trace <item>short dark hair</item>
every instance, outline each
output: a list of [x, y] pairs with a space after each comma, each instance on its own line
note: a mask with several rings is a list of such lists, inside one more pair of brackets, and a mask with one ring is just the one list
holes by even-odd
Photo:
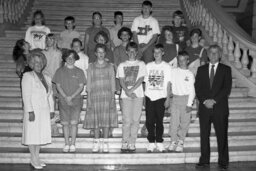
[[94, 11], [96, 12], [93, 12], [92, 17], [93, 19], [94, 15], [99, 15], [100, 17], [101, 18], [102, 18], [102, 14], [98, 11]]
[[17, 40], [15, 45], [13, 49], [13, 57], [14, 61], [16, 61], [21, 57], [25, 57], [23, 45], [24, 47], [25, 43], [27, 43], [24, 39], [20, 39], [18, 40]]
[[33, 17], [31, 25], [34, 26], [35, 24], [35, 18], [38, 14], [39, 15], [42, 17], [42, 25], [45, 25], [45, 18], [43, 12], [41, 10], [37, 10], [33, 13]]
[[79, 42], [80, 46], [82, 46], [82, 42], [79, 38], [75, 38], [72, 40], [71, 47], [73, 47], [73, 45], [75, 42]]
[[[73, 21], [71, 22], [75, 23], [75, 18], [72, 16], [67, 16], [66, 18], [65, 16], [64, 22], [69, 21]], [[75, 29], [75, 25], [73, 25], [73, 29]], [[67, 29], [66, 25], [65, 28], [66, 29]]]
[[66, 61], [66, 60], [72, 53], [73, 55], [75, 60], [79, 60], [79, 57], [77, 53], [76, 52], [76, 51], [68, 49], [63, 49], [62, 52], [62, 59], [65, 63]]
[[129, 42], [126, 47], [126, 51], [128, 51], [129, 48], [137, 49], [135, 50], [138, 51], [138, 44], [134, 42]]
[[123, 17], [123, 13], [120, 11], [115, 11], [114, 13], [114, 17], [118, 16], [119, 15]]
[[162, 32], [164, 35], [165, 31], [169, 30], [167, 31], [170, 31], [173, 35], [174, 33], [173, 28], [170, 26], [165, 26], [162, 28]]
[[95, 35], [94, 40], [97, 44], [97, 40], [99, 36], [105, 37], [104, 38], [107, 44], [109, 40], [108, 34], [104, 31], [102, 30], [100, 31]]
[[191, 37], [195, 34], [199, 34], [198, 35], [200, 38], [202, 34], [202, 31], [198, 28], [194, 28], [196, 29], [192, 29], [190, 33], [190, 37]]
[[128, 33], [130, 37], [129, 40], [131, 40], [133, 34], [132, 33], [131, 29], [127, 27], [123, 27], [118, 31], [118, 35], [117, 33], [119, 39], [121, 39], [121, 36], [122, 32], [127, 32]]
[[154, 49], [161, 49], [161, 51], [164, 51], [164, 47], [163, 44], [159, 43], [154, 45]]
[[188, 56], [189, 58], [189, 55], [187, 51], [183, 50], [184, 51], [180, 51], [178, 54], [178, 58], [180, 56]]
[[55, 34], [51, 33], [50, 33], [46, 35], [46, 38], [55, 38]]
[[143, 0], [142, 6], [145, 6], [143, 5], [148, 6], [152, 7], [153, 5], [151, 1], [145, 0], [144, 2]]
[[107, 48], [105, 44], [97, 43], [99, 44], [96, 44], [94, 51], [96, 52], [98, 48], [100, 48], [104, 49], [105, 53], [107, 49]]
[[218, 45], [217, 44], [213, 44], [212, 46], [211, 44], [207, 50], [207, 54], [209, 54], [210, 50], [213, 49], [218, 49], [219, 54], [220, 58], [222, 53], [222, 48]]
[[176, 18], [174, 17], [179, 16], [180, 18], [184, 18], [184, 15], [182, 11], [180, 10], [176, 10], [173, 14], [173, 18]]

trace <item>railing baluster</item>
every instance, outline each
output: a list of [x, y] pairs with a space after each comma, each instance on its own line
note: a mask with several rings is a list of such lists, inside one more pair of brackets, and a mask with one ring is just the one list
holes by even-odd
[[242, 68], [241, 72], [244, 76], [249, 77], [250, 76], [250, 72], [248, 68], [249, 61], [247, 53], [248, 49], [244, 47], [243, 49], [242, 47], [243, 53], [243, 55], [241, 60]]
[[223, 41], [223, 32], [220, 24], [219, 24], [217, 38], [218, 40], [217, 41], [218, 45], [223, 48], [222, 39]]
[[234, 47], [232, 36], [229, 36], [228, 51], [228, 55], [229, 59], [228, 57], [229, 61], [233, 62], [234, 61], [234, 57], [233, 53]]
[[249, 52], [252, 57], [253, 61], [252, 60], [251, 71], [251, 75], [250, 80], [256, 84], [256, 52], [252, 50], [249, 51]]
[[222, 41], [223, 47], [223, 54], [226, 54], [224, 55], [228, 54], [228, 39], [226, 30], [224, 30], [224, 33]]
[[237, 40], [235, 43], [235, 46], [234, 55], [235, 59], [234, 64], [237, 69], [241, 69], [242, 67], [242, 65], [240, 61], [241, 53], [240, 48], [240, 44]]

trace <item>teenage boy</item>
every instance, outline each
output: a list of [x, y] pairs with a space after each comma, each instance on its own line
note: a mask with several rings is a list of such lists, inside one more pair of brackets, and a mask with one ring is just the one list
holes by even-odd
[[172, 69], [171, 74], [171, 84], [173, 97], [172, 100], [171, 113], [170, 130], [169, 132], [171, 137], [171, 141], [169, 147], [168, 146], [168, 151], [172, 151], [181, 152], [183, 151], [184, 141], [189, 127], [191, 115], [192, 107], [195, 96], [195, 90], [194, 85], [195, 79], [193, 74], [188, 68], [188, 61], [189, 57], [187, 52], [183, 51], [180, 51], [178, 57], [178, 68], [176, 68]]
[[146, 65], [147, 74], [145, 78], [145, 82], [146, 116], [146, 127], [148, 131], [148, 135], [147, 138], [149, 142], [147, 149], [148, 152], [153, 152], [155, 149], [160, 152], [164, 152], [165, 150], [163, 144], [163, 135], [164, 129], [163, 124], [163, 120], [165, 109], [169, 107], [169, 101], [167, 100], [170, 94], [170, 77], [171, 67], [169, 64], [162, 60], [164, 53], [162, 44], [156, 44], [153, 51], [155, 61], [151, 62]]
[[114, 24], [115, 24], [114, 26], [110, 28], [109, 33], [110, 31], [110, 42], [112, 50], [114, 50], [115, 47], [119, 46], [122, 42], [118, 37], [117, 35], [119, 30], [122, 28], [123, 22], [123, 13], [120, 11], [115, 11], [114, 14]]
[[142, 10], [141, 8], [142, 15], [139, 16], [134, 19], [131, 29], [133, 33], [133, 41], [140, 45], [139, 46], [142, 53], [142, 59], [146, 64], [153, 61], [153, 55], [152, 51], [155, 43], [157, 41], [158, 35], [160, 32], [158, 21], [151, 15], [152, 13], [152, 4], [151, 2], [146, 0], [142, 4]]

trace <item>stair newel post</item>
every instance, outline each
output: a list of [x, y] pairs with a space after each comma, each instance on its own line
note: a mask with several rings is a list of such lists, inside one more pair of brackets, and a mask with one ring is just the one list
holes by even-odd
[[217, 35], [218, 31], [218, 27], [216, 19], [214, 19], [213, 30], [213, 42], [217, 43], [218, 40]]
[[206, 13], [205, 22], [205, 30], [208, 31], [209, 31], [209, 23], [210, 17], [208, 12]]
[[198, 24], [199, 26], [201, 22], [201, 25], [203, 20], [202, 19], [203, 13], [203, 9], [202, 4], [199, 4], [199, 8], [198, 19]]
[[206, 23], [206, 19], [205, 21], [206, 15], [206, 9], [204, 7], [202, 10], [201, 22], [203, 27], [205, 27]]
[[229, 61], [233, 62], [234, 60], [234, 54], [233, 56], [234, 46], [232, 36], [229, 36], [228, 49], [228, 57]]
[[223, 39], [222, 38], [222, 43], [223, 47], [222, 45], [223, 53], [224, 54], [226, 54], [224, 55], [228, 54], [228, 39], [226, 30], [224, 30]]
[[218, 45], [223, 48], [222, 39], [223, 41], [223, 32], [220, 24], [219, 24], [217, 38], [218, 40], [217, 41]]
[[210, 16], [209, 23], [209, 36], [212, 37], [213, 35], [213, 25], [214, 25], [212, 16]]
[[248, 53], [248, 49], [244, 47], [242, 48], [243, 52], [243, 55], [241, 61], [242, 65], [242, 69], [241, 72], [244, 76], [249, 77], [250, 76], [250, 72], [248, 68], [249, 61], [247, 51]]
[[242, 65], [240, 61], [241, 54], [240, 47], [240, 43], [237, 41], [235, 41], [235, 46], [234, 55], [235, 59], [234, 64], [237, 69], [241, 69], [242, 67]]
[[250, 50], [249, 49], [249, 53], [252, 57], [253, 60], [252, 63], [250, 71], [251, 69], [251, 75], [250, 80], [256, 84], [256, 51]]

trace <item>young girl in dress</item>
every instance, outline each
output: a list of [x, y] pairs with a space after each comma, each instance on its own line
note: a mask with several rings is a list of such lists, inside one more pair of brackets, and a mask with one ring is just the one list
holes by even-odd
[[[95, 48], [95, 54], [97, 58], [94, 63], [89, 64], [88, 72], [87, 93], [88, 94], [87, 101], [87, 113], [84, 120], [84, 128], [89, 129], [95, 129], [93, 147], [92, 152], [99, 152], [101, 148], [102, 152], [108, 152], [109, 150], [108, 142], [109, 130], [111, 128], [117, 127], [118, 123], [115, 102], [115, 79], [114, 66], [105, 60], [106, 52], [106, 46], [102, 44], [97, 44]], [[100, 129], [104, 130], [103, 131], [103, 139], [99, 139], [100, 137]]]

